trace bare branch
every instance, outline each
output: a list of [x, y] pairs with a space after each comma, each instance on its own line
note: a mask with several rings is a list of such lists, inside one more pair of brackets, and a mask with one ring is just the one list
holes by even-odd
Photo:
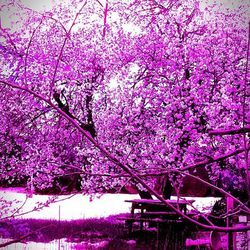
[[52, 80], [50, 84], [49, 100], [50, 99], [51, 101], [51, 97], [53, 93], [53, 90], [56, 76], [58, 69], [59, 63], [61, 59], [63, 52], [65, 46], [67, 41], [70, 36], [71, 31], [73, 27], [74, 26], [76, 21], [82, 10], [86, 5], [87, 3], [87, 1], [85, 1], [81, 8], [77, 13], [72, 23], [72, 24], [69, 29], [65, 36], [64, 41], [61, 47], [59, 55], [57, 59], [56, 64], [54, 71]]
[[[247, 85], [249, 89], [249, 85], [247, 83], [248, 69], [249, 63], [250, 45], [250, 21], [249, 23], [248, 36], [247, 55], [246, 67], [244, 81], [243, 101], [242, 106], [243, 118], [242, 116], [243, 122], [243, 128], [246, 129], [245, 122], [246, 124], [246, 103]], [[250, 199], [250, 180], [249, 167], [248, 158], [249, 160], [248, 153], [249, 153], [247, 147], [247, 138], [245, 132], [243, 135], [245, 154], [245, 160], [246, 178], [246, 183], [247, 189], [248, 199]], [[250, 131], [250, 128], [249, 129]]]
[[43, 19], [41, 19], [39, 23], [35, 29], [33, 31], [29, 40], [25, 55], [24, 64], [24, 80], [27, 85], [27, 63], [29, 52], [30, 47], [36, 32], [40, 27], [42, 25]]
[[[234, 151], [218, 157], [212, 158], [212, 157], [206, 160], [196, 163], [196, 164], [185, 167], [184, 167], [180, 169], [179, 170], [183, 171], [192, 169], [204, 166], [215, 162], [219, 162], [220, 161], [228, 158], [239, 154], [245, 151], [245, 148], [241, 148], [239, 149], [238, 149]], [[247, 147], [247, 151], [248, 149], [249, 151], [250, 147]]]
[[107, 21], [108, 7], [108, 0], [106, 0], [106, 4], [104, 12], [104, 22], [103, 26], [104, 24], [103, 29], [103, 38], [105, 38], [106, 32]]
[[238, 203], [249, 213], [250, 213], [250, 209], [243, 203], [238, 199], [229, 193], [222, 189], [217, 187], [214, 185], [198, 177], [188, 173], [182, 172], [176, 169], [175, 170], [171, 170], [180, 174], [183, 174], [190, 177], [195, 179], [203, 183], [212, 188], [217, 190], [221, 193], [222, 193], [226, 196], [227, 196], [231, 197], [234, 201]]
[[242, 134], [249, 133], [250, 131], [250, 126], [246, 126], [243, 128], [232, 129], [224, 130], [212, 130], [207, 133], [210, 135], [229, 135]]
[[49, 204], [54, 203], [52, 204], [56, 203], [66, 200], [70, 199], [76, 195], [78, 193], [75, 193], [67, 197], [61, 199], [57, 199], [58, 197], [59, 196], [55, 196], [53, 199], [49, 199], [43, 203], [38, 206], [33, 208], [33, 209], [20, 213], [14, 215], [14, 214], [1, 218], [0, 219], [0, 220], [4, 220], [17, 217], [22, 216], [26, 214], [28, 214], [35, 211], [38, 211], [44, 208], [49, 206]]
[[50, 224], [45, 226], [38, 229], [27, 234], [22, 236], [17, 239], [12, 240], [4, 243], [0, 244], [0, 248], [3, 248], [15, 243], [21, 242], [23, 240], [37, 232], [43, 229], [53, 226], [53, 223]]

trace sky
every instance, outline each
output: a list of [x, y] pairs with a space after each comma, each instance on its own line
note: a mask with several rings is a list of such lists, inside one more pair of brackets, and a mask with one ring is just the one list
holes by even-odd
[[[53, 5], [54, 4], [56, 4], [56, 2], [65, 2], [69, 0], [56, 0], [58, 1], [52, 0], [21, 0], [26, 6], [32, 8], [36, 10], [46, 9], [50, 9]], [[214, 2], [220, 4], [218, 3], [224, 4], [222, 5], [226, 7], [224, 8], [237, 8], [243, 3], [249, 3], [249, 1], [247, 0], [210, 0], [208, 1], [212, 3]], [[99, 0], [101, 3], [105, 2], [105, 0]]]
[[[41, 11], [45, 10], [50, 11], [53, 6], [54, 5], [59, 2], [67, 2], [70, 0], [20, 0], [25, 6], [32, 9], [37, 11]], [[219, 4], [221, 3], [224, 8], [235, 9], [239, 8], [240, 5], [249, 3], [249, 0], [208, 0], [209, 3], [214, 3]], [[0, 11], [0, 14], [2, 27], [9, 27], [11, 19], [10, 21], [8, 18], [8, 13], [4, 12], [4, 13]], [[11, 2], [8, 0], [4, 0], [0, 2], [1, 5]], [[99, 2], [103, 3], [107, 0], [97, 0], [95, 1], [101, 1]], [[205, 0], [204, 0], [200, 2], [202, 3], [200, 4], [204, 5]], [[249, 11], [249, 18], [250, 16], [250, 9]], [[109, 0], [110, 3], [111, 0]]]

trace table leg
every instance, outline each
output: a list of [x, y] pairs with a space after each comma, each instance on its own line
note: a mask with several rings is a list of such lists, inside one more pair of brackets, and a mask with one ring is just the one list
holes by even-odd
[[184, 205], [184, 214], [187, 214], [187, 205]]
[[125, 225], [128, 230], [128, 233], [131, 234], [132, 232], [132, 224], [133, 222], [132, 221], [127, 219], [125, 222]]
[[[140, 221], [140, 231], [144, 230], [143, 229], [143, 221]], [[140, 217], [143, 218], [143, 208], [141, 208], [141, 212]]]
[[[127, 221], [127, 223], [129, 234], [131, 234], [133, 230], [133, 220], [129, 221]], [[132, 202], [131, 211], [131, 218], [134, 218], [134, 214], [135, 206]]]

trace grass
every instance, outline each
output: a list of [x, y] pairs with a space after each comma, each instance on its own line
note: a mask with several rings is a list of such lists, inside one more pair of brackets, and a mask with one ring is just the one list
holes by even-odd
[[[106, 242], [105, 246], [101, 248], [95, 248], [96, 249], [111, 250], [145, 250], [143, 249], [151, 250], [156, 249], [155, 246], [160, 243], [159, 240], [164, 243], [165, 238], [160, 237], [157, 234], [156, 230], [143, 230], [145, 231], [135, 230], [132, 234], [128, 235], [128, 231], [124, 225], [124, 221], [117, 220], [117, 217], [123, 217], [130, 216], [130, 214], [118, 214], [120, 215], [115, 215], [105, 218], [95, 219], [97, 218], [66, 221], [28, 219], [8, 220], [0, 222], [0, 238], [5, 238], [18, 239], [22, 236], [33, 232], [35, 232], [25, 239], [25, 241], [29, 241], [47, 243], [54, 240], [66, 238], [66, 241], [77, 243], [81, 247], [78, 249], [94, 249], [94, 248], [83, 248], [82, 245], [85, 242], [97, 243]], [[177, 229], [178, 232], [183, 230]], [[170, 228], [168, 224], [166, 228]], [[173, 237], [169, 235], [171, 239]], [[165, 232], [163, 236], [167, 233]]]
[[48, 220], [26, 219], [22, 219], [8, 220], [0, 222], [0, 238], [18, 238], [24, 235], [35, 231], [35, 233], [29, 236], [28, 240], [39, 242], [47, 242], [51, 241], [55, 239], [66, 238], [71, 241], [77, 242], [89, 237], [100, 238], [113, 238], [120, 237], [125, 234], [125, 230], [124, 225], [120, 223], [116, 223], [115, 218], [106, 218], [96, 219], [87, 219], [66, 221]]
[[[47, 243], [57, 239], [66, 238], [68, 242], [79, 243], [79, 247], [84, 242], [109, 242], [101, 249], [106, 250], [113, 250], [117, 249], [122, 250], [144, 250], [145, 248], [149, 250], [154, 249], [154, 244], [153, 242], [156, 236], [156, 232], [135, 231], [132, 235], [128, 235], [128, 231], [125, 227], [123, 221], [117, 220], [117, 217], [125, 217], [131, 214], [121, 214], [119, 215], [114, 215], [107, 218], [95, 219], [87, 219], [66, 221], [48, 220], [26, 219], [20, 219], [1, 221], [0, 224], [0, 238], [18, 239], [24, 235], [35, 232], [25, 239], [25, 241], [29, 241]], [[93, 248], [80, 248], [78, 249], [95, 249]]]

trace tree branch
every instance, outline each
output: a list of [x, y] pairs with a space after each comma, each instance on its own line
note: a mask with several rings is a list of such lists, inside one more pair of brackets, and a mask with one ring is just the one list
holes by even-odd
[[246, 126], [243, 128], [232, 129], [224, 130], [212, 130], [207, 133], [212, 136], [213, 135], [231, 135], [240, 134], [249, 133], [250, 131], [250, 126]]
[[[249, 89], [249, 85], [247, 84], [248, 68], [249, 61], [250, 45], [250, 22], [249, 22], [248, 36], [247, 55], [246, 67], [244, 81], [243, 101], [242, 107], [243, 117], [243, 128], [246, 129], [245, 122], [246, 124], [246, 103], [247, 87], [247, 85]], [[249, 165], [248, 158], [249, 160], [248, 153], [249, 153], [247, 147], [247, 138], [245, 132], [243, 135], [245, 154], [245, 160], [246, 178], [246, 182], [248, 198], [250, 201], [250, 181]]]
[[177, 170], [172, 170], [173, 173], [173, 171], [179, 173], [179, 174], [183, 174], [190, 177], [195, 179], [214, 189], [218, 190], [219, 192], [225, 194], [223, 195], [231, 197], [234, 201], [238, 203], [250, 214], [250, 209], [243, 203], [238, 199], [236, 198], [228, 192], [220, 188], [219, 188], [216, 186], [200, 178], [191, 174], [187, 173], [184, 172], [184, 173], [176, 169]]
[[50, 84], [49, 100], [50, 99], [51, 101], [51, 97], [53, 93], [53, 90], [56, 76], [58, 69], [59, 63], [61, 59], [63, 52], [65, 46], [67, 41], [70, 36], [71, 31], [73, 27], [74, 26], [76, 21], [82, 10], [85, 6], [86, 6], [87, 2], [86, 0], [85, 2], [75, 16], [75, 17], [67, 33], [66, 34], [62, 45], [57, 59], [56, 64], [53, 75], [52, 80]]
[[106, 32], [107, 20], [108, 6], [108, 0], [106, 0], [106, 4], [104, 12], [104, 17], [103, 32], [103, 38], [105, 38]]
[[49, 206], [52, 203], [56, 203], [66, 200], [70, 199], [76, 195], [76, 193], [73, 194], [67, 197], [60, 199], [56, 199], [59, 197], [57, 196], [51, 200], [49, 199], [44, 202], [45, 203], [40, 204], [36, 207], [35, 207], [32, 209], [21, 213], [15, 214], [10, 215], [2, 218], [0, 218], [0, 220], [4, 220], [12, 218], [14, 218], [25, 215], [31, 213], [35, 211], [38, 211], [44, 208]]
[[[171, 172], [176, 172], [180, 174], [183, 174], [190, 177], [195, 179], [212, 188], [218, 191], [226, 196], [230, 196], [235, 202], [240, 204], [246, 211], [246, 212], [250, 214], [250, 209], [243, 203], [238, 199], [232, 195], [228, 192], [204, 180], [194, 175], [187, 173], [181, 171], [183, 170], [172, 169], [170, 169], [168, 170], [156, 173], [142, 173], [137, 175], [141, 178], [143, 177], [147, 177], [151, 176], [152, 177], [165, 175], [170, 173]], [[132, 177], [128, 174], [118, 174], [98, 173], [93, 173], [85, 171], [80, 171], [82, 172], [77, 172], [65, 174], [65, 175], [80, 174], [85, 174], [91, 176], [107, 177], [114, 178], [130, 178]], [[77, 167], [72, 165], [65, 165], [72, 168], [81, 169]]]
[[[242, 148], [238, 149], [234, 151], [218, 157], [212, 158], [212, 157], [206, 160], [196, 163], [196, 164], [185, 167], [179, 169], [180, 171], [184, 171], [200, 167], [216, 162], [226, 159], [232, 156], [237, 155], [245, 151], [245, 148]], [[247, 147], [247, 151], [248, 149], [249, 151], [250, 147]]]
[[27, 234], [20, 237], [21, 238], [16, 239], [0, 244], [0, 248], [6, 247], [12, 244], [20, 242], [24, 239], [43, 229], [47, 228], [54, 225], [53, 224], [53, 223], [49, 225], [47, 225], [38, 229]]

